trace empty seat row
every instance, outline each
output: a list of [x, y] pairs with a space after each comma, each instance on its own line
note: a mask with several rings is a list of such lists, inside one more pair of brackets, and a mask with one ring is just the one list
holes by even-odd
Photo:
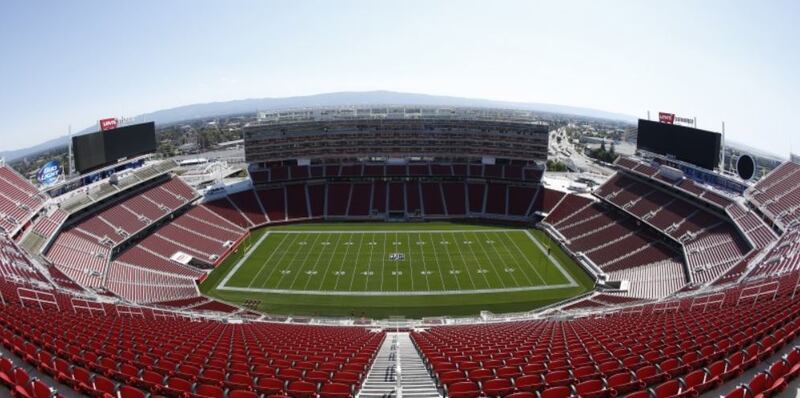
[[250, 228], [269, 224], [323, 218], [349, 218], [353, 219], [383, 217], [388, 212], [405, 214], [411, 217], [440, 218], [445, 217], [472, 217], [505, 218], [522, 220], [527, 219], [544, 205], [551, 206], [554, 194], [535, 186], [514, 185], [503, 183], [427, 182], [367, 182], [295, 183], [259, 190], [246, 190], [202, 205], [242, 228]]
[[302, 166], [291, 166], [277, 165], [254, 169], [250, 171], [251, 177], [256, 184], [265, 184], [279, 182], [302, 181], [300, 180], [338, 177], [380, 177], [384, 176], [433, 177], [477, 177], [540, 182], [544, 170], [536, 166], [526, 166], [513, 164], [507, 165], [457, 164], [432, 164], [391, 165], [369, 164], [324, 165]]

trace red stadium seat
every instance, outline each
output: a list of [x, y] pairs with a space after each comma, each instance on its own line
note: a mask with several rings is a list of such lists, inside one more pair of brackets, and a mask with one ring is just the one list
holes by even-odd
[[691, 369], [696, 369], [702, 367], [705, 363], [704, 358], [696, 351], [691, 351], [684, 354], [681, 358], [681, 362], [683, 363]]
[[660, 370], [666, 373], [670, 377], [675, 377], [684, 374], [688, 371], [689, 367], [681, 363], [679, 359], [675, 358], [671, 358], [665, 360], [659, 364]]
[[316, 396], [316, 385], [305, 381], [293, 381], [288, 383], [287, 391], [290, 396], [297, 398], [308, 398]]
[[339, 371], [334, 374], [332, 381], [336, 383], [339, 383], [354, 386], [360, 386], [360, 378], [358, 374], [350, 372], [343, 371]]
[[747, 390], [749, 394], [752, 394], [752, 396], [760, 396], [768, 390], [770, 386], [769, 376], [765, 373], [757, 373], [751, 380], [747, 385]]
[[482, 383], [482, 389], [484, 394], [488, 396], [495, 397], [504, 397], [514, 392], [515, 388], [511, 381], [508, 379], [496, 378], [498, 379], [494, 379], [488, 380]]
[[546, 373], [548, 370], [547, 366], [542, 363], [530, 363], [523, 366], [522, 370], [523, 374], [528, 375], [538, 375]]
[[162, 389], [163, 393], [169, 396], [177, 397], [181, 397], [186, 395], [192, 392], [192, 382], [187, 380], [176, 377], [171, 377], [167, 379], [166, 384]]
[[757, 344], [752, 344], [746, 348], [742, 351], [743, 359], [741, 364], [741, 368], [746, 370], [756, 365], [760, 359], [758, 355], [759, 351], [759, 348]]
[[282, 394], [285, 386], [285, 382], [279, 379], [275, 378], [263, 377], [265, 378], [259, 378], [256, 384], [255, 389], [258, 393], [270, 395]]
[[478, 362], [472, 361], [462, 361], [457, 364], [458, 369], [465, 372], [481, 368], [480, 364]]
[[674, 380], [669, 380], [652, 389], [655, 398], [667, 398], [690, 397], [695, 397], [699, 394], [694, 390], [690, 388], [685, 388], [679, 380]]
[[[65, 359], [57, 358], [54, 361], [56, 372], [54, 376], [57, 381], [70, 387], [74, 388], [77, 386], [77, 382], [74, 377], [72, 369], [69, 363], [64, 360]], [[3, 378], [2, 373], [2, 359], [0, 359], [0, 380], [4, 379]]]
[[176, 377], [177, 376], [187, 380], [195, 380], [201, 371], [200, 367], [192, 365], [186, 364], [180, 364], [174, 373]]
[[519, 377], [523, 374], [518, 367], [514, 366], [507, 366], [496, 369], [495, 372], [498, 378], [515, 378]]
[[535, 392], [541, 390], [545, 387], [545, 383], [543, 377], [540, 375], [524, 375], [515, 380], [515, 384], [518, 389], [522, 391]]
[[[450, 371], [442, 373], [438, 377], [438, 381], [440, 385], [445, 386], [458, 382], [467, 381], [466, 372], [459, 370], [453, 370], [455, 371]], [[474, 372], [479, 370], [475, 370]]]
[[556, 386], [547, 388], [540, 393], [540, 398], [568, 398], [573, 396], [572, 392], [570, 388], [566, 386]]
[[715, 375], [710, 372], [703, 369], [698, 369], [687, 374], [684, 378], [684, 383], [686, 384], [686, 388], [690, 388], [694, 390], [699, 394], [703, 393], [719, 386], [722, 382], [718, 375]]
[[25, 398], [32, 397], [34, 393], [30, 387], [31, 380], [27, 371], [21, 367], [18, 367], [13, 370], [13, 379], [14, 385], [12, 390], [14, 395]]
[[720, 362], [724, 363], [723, 369], [720, 375], [721, 379], [726, 381], [738, 376], [742, 374], [744, 370], [744, 352], [738, 352], [733, 354], [729, 357], [721, 361], [718, 361], [709, 365], [709, 368]]
[[[326, 362], [319, 365], [318, 370], [321, 371], [330, 372], [334, 372], [340, 370], [340, 364], [335, 362]], [[272, 375], [273, 373], [274, 375], [274, 369], [273, 371]]]
[[458, 382], [451, 385], [446, 389], [448, 397], [453, 398], [476, 398], [481, 395], [481, 390], [477, 384], [473, 382], [466, 381], [464, 382]]
[[605, 398], [614, 397], [618, 394], [615, 390], [607, 388], [601, 380], [594, 379], [581, 382], [575, 385], [575, 391], [576, 395], [582, 398]]
[[620, 395], [645, 388], [645, 383], [637, 378], [633, 373], [617, 373], [607, 379], [608, 387], [617, 391]]
[[573, 374], [574, 378], [578, 381], [585, 381], [594, 379], [598, 379], [602, 377], [602, 373], [596, 368], [592, 365], [586, 365], [573, 370]]
[[152, 391], [160, 391], [163, 387], [164, 377], [160, 374], [153, 371], [148, 370], [144, 370], [141, 375], [140, 379], [134, 381], [133, 384], [138, 387]]
[[304, 380], [314, 383], [323, 383], [329, 381], [331, 376], [329, 372], [319, 371], [309, 371], [304, 375]]
[[111, 380], [99, 375], [95, 375], [93, 379], [92, 385], [85, 391], [88, 395], [99, 398], [104, 398], [111, 397], [116, 395], [116, 384]]
[[618, 373], [626, 372], [628, 371], [619, 361], [615, 360], [604, 362], [599, 365], [599, 372], [607, 378], [612, 376]]
[[206, 384], [217, 384], [222, 385], [225, 379], [225, 375], [224, 371], [217, 369], [207, 368], [197, 377], [197, 381]]
[[52, 355], [48, 352], [43, 350], [37, 352], [37, 363], [36, 365], [39, 370], [47, 375], [54, 376], [56, 373]]
[[789, 369], [787, 373], [787, 379], [792, 380], [797, 377], [800, 372], [800, 350], [796, 347], [787, 354], [786, 359], [787, 365]]
[[118, 396], [120, 398], [145, 398], [148, 396], [140, 390], [130, 386], [123, 385], [119, 387]]
[[651, 365], [647, 365], [637, 370], [636, 373], [637, 378], [645, 383], [645, 384], [650, 385], [657, 383], [659, 383], [667, 378], [667, 374], [662, 371], [655, 366]]
[[276, 377], [280, 379], [288, 382], [292, 382], [302, 380], [303, 376], [303, 371], [298, 369], [288, 368], [280, 369], [276, 376]]
[[545, 374], [544, 377], [545, 382], [548, 387], [557, 386], [566, 386], [572, 384], [573, 380], [572, 376], [569, 371], [563, 370], [559, 370], [557, 371], [552, 371]]
[[204, 384], [196, 385], [193, 393], [191, 398], [224, 398], [224, 391], [220, 386]]
[[531, 392], [525, 391], [520, 391], [522, 392], [517, 392], [506, 396], [506, 398], [535, 398], [538, 396], [537, 395]]
[[33, 397], [38, 398], [50, 398], [56, 396], [56, 391], [52, 388], [40, 380], [34, 380], [31, 384], [31, 388], [33, 393]]
[[335, 383], [323, 383], [319, 394], [320, 398], [350, 398], [353, 396], [351, 387], [345, 384]]
[[768, 387], [763, 391], [763, 395], [769, 397], [786, 389], [787, 385], [786, 377], [789, 370], [786, 364], [783, 360], [778, 360], [771, 365], [768, 370], [765, 371], [768, 381]]
[[254, 392], [245, 390], [232, 390], [228, 392], [227, 398], [259, 398], [259, 395]]
[[241, 390], [246, 390], [252, 388], [252, 379], [249, 375], [236, 373], [231, 373], [224, 382], [224, 386], [230, 389]]

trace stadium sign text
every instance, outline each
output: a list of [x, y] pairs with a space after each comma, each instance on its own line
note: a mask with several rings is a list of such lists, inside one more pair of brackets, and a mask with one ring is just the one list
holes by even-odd
[[689, 118], [677, 116], [673, 113], [659, 112], [659, 122], [668, 124], [672, 124], [679, 123], [685, 125], [696, 127], [694, 118]]
[[51, 160], [42, 166], [37, 173], [37, 181], [43, 186], [48, 186], [52, 185], [56, 183], [61, 173], [61, 168], [60, 163], [56, 160]]
[[695, 127], [695, 120], [692, 118], [688, 118], [677, 116], [676, 116], [674, 121], [676, 122], [674, 123], [679, 123], [685, 125]]
[[675, 118], [675, 114], [662, 112], [659, 112], [659, 122], [663, 123], [672, 124], [674, 123]]
[[113, 129], [117, 128], [118, 122], [119, 121], [115, 118], [105, 118], [99, 120], [99, 125], [101, 130], [104, 131]]

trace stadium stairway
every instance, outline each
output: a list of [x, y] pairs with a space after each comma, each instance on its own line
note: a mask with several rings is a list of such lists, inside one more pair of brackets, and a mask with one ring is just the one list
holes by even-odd
[[[400, 397], [423, 398], [437, 398], [441, 397], [432, 378], [409, 336], [408, 332], [398, 333], [387, 333], [387, 334], [359, 393], [358, 398]], [[402, 385], [402, 389], [398, 391], [398, 385]]]

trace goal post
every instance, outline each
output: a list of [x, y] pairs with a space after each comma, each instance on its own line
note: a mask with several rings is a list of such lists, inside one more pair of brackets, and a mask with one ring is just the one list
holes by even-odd
[[243, 256], [245, 252], [249, 251], [252, 246], [252, 234], [250, 233], [249, 232], [246, 236], [242, 245], [242, 253]]
[[252, 233], [248, 233], [242, 240], [238, 246], [234, 249], [230, 256], [233, 259], [237, 261], [241, 260], [252, 247]]

